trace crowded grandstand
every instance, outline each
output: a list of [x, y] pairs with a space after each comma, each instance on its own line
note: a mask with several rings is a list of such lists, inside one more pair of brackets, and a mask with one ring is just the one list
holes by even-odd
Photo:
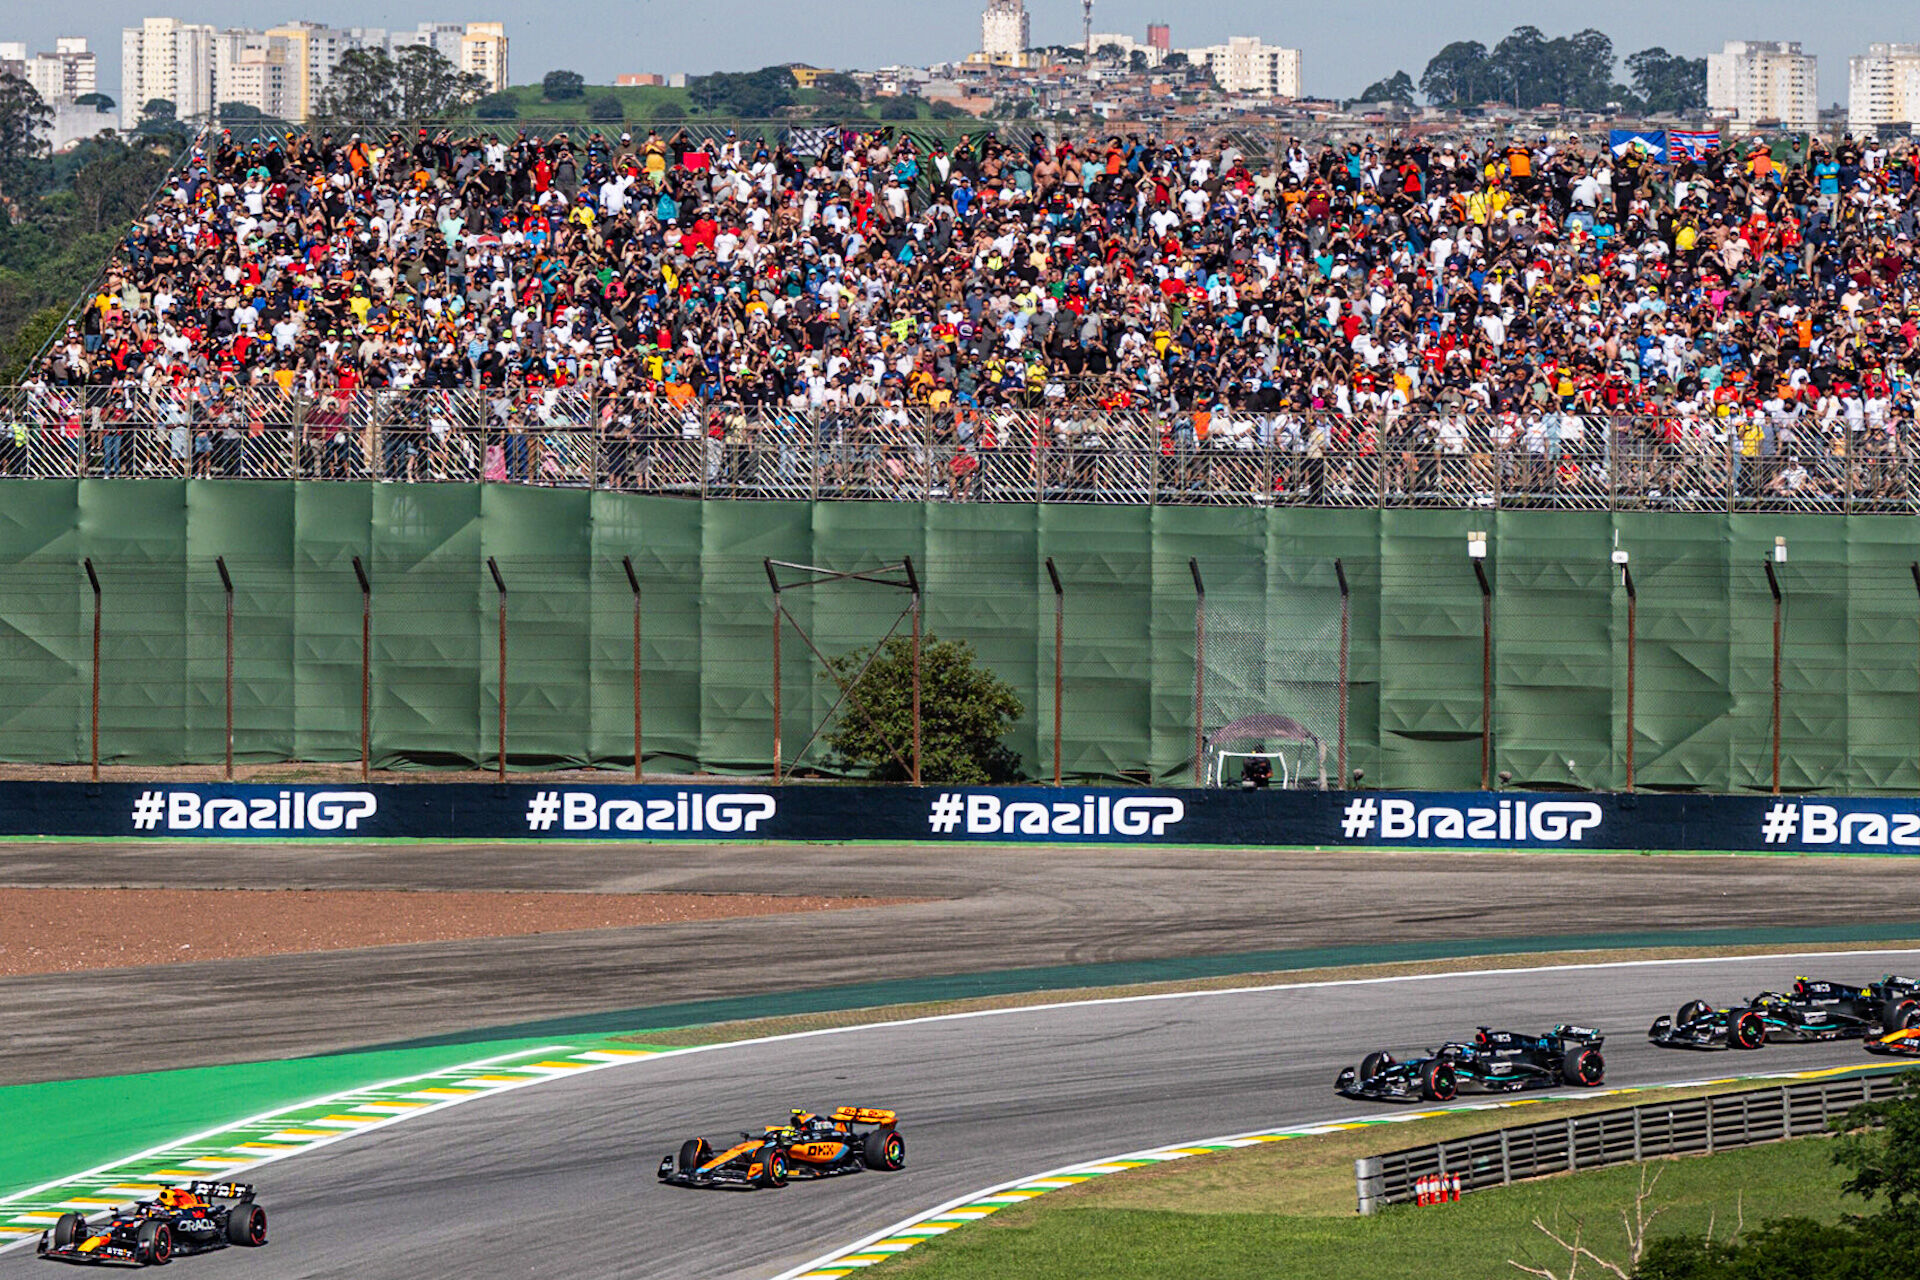
[[201, 137], [7, 408], [0, 473], [474, 479], [776, 495], [1333, 503], [1764, 505], [1904, 509], [1909, 500], [1920, 291], [1913, 251], [1919, 149], [1846, 139], [1782, 161], [1761, 141], [1664, 158], [1590, 137], [1285, 145], [1266, 157], [1195, 138], [924, 137], [833, 129], [766, 137], [478, 134], [428, 129]]

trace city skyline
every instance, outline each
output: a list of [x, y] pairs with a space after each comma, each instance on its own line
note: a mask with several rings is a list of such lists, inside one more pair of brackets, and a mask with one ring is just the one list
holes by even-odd
[[[502, 13], [514, 49], [513, 82], [534, 83], [546, 70], [570, 68], [594, 83], [611, 83], [618, 73], [739, 70], [792, 60], [844, 68], [920, 65], [961, 58], [978, 47], [983, 0], [922, 0], [912, 24], [898, 24], [898, 5], [866, 0], [711, 0], [706, 22], [690, 27], [647, 0], [611, 33], [587, 25], [606, 10], [579, 0], [551, 0], [540, 20]], [[1404, 69], [1417, 80], [1427, 60], [1451, 39], [1476, 39], [1491, 46], [1522, 20], [1509, 10], [1486, 3], [1420, 7], [1398, 0], [1310, 27], [1282, 22], [1272, 7], [1249, 0], [1220, 0], [1201, 17], [1183, 18], [1162, 0], [1095, 0], [1095, 29], [1144, 33], [1150, 21], [1172, 21], [1175, 47], [1219, 43], [1239, 34], [1302, 50], [1308, 71], [1303, 93], [1350, 98], [1376, 79]], [[1819, 60], [1819, 105], [1846, 102], [1849, 60], [1873, 43], [1920, 41], [1920, 22], [1861, 0], [1835, 0], [1818, 11], [1768, 0], [1744, 6], [1712, 5], [1689, 12], [1632, 0], [1601, 17], [1563, 0], [1543, 0], [1528, 17], [1551, 36], [1596, 26], [1612, 38], [1620, 55], [1655, 45], [1694, 57], [1716, 52], [1726, 40], [1797, 40]], [[95, 0], [77, 23], [75, 12], [37, 6], [11, 15], [0, 37], [51, 50], [58, 35], [86, 36], [100, 57], [100, 84], [110, 94], [120, 83], [118, 31], [155, 15], [224, 27], [263, 27], [296, 20], [397, 29], [467, 17], [462, 6], [347, 0], [263, 11], [257, 3], [217, 0], [176, 7], [144, 0]], [[1026, 0], [1035, 45], [1079, 44], [1082, 6], [1075, 0]], [[733, 41], [718, 47], [703, 32], [731, 32]]]

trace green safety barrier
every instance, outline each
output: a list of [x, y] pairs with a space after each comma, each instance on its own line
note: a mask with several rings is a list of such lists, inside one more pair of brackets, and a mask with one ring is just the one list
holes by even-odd
[[[1629, 548], [1637, 591], [1635, 767], [1639, 787], [1740, 791], [1771, 786], [1773, 603], [1762, 566], [1782, 536], [1781, 782], [1784, 788], [1876, 793], [1920, 788], [1920, 613], [1912, 518], [1870, 516], [1251, 508], [705, 500], [497, 485], [105, 480], [7, 481], [0, 510], [0, 759], [84, 763], [89, 753], [92, 596], [80, 563], [90, 557], [102, 579], [101, 754], [107, 764], [214, 762], [224, 758], [224, 599], [214, 557], [224, 556], [234, 578], [234, 730], [237, 761], [359, 759], [362, 600], [351, 562], [360, 556], [372, 580], [371, 753], [376, 767], [472, 767], [495, 757], [498, 645], [492, 556], [509, 586], [509, 765], [517, 770], [632, 761], [632, 597], [621, 558], [631, 557], [643, 588], [645, 738], [649, 769], [765, 773], [771, 762], [771, 601], [763, 557], [847, 570], [913, 559], [924, 585], [926, 630], [970, 643], [1026, 705], [1009, 739], [1031, 777], [1051, 776], [1054, 600], [1044, 562], [1053, 558], [1066, 590], [1062, 767], [1068, 777], [1187, 781], [1194, 755], [1195, 560], [1207, 585], [1207, 725], [1263, 710], [1297, 717], [1336, 755], [1341, 601], [1332, 564], [1340, 558], [1351, 586], [1345, 754], [1369, 785], [1462, 790], [1480, 785], [1481, 601], [1465, 534], [1487, 530], [1493, 605], [1493, 765], [1519, 785], [1619, 789], [1626, 778], [1627, 599], [1609, 552]], [[871, 645], [900, 617], [902, 593], [856, 583], [786, 593], [797, 624], [829, 657]], [[794, 628], [784, 635], [783, 738], [789, 764], [837, 695]], [[817, 743], [804, 764], [828, 764]]]

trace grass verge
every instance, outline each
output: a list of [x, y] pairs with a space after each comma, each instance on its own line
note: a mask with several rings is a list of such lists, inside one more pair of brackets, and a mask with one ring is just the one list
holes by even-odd
[[[1361, 1155], [1622, 1105], [1619, 1097], [1537, 1105], [1295, 1139], [1114, 1174], [1061, 1190], [924, 1244], [863, 1274], [939, 1280], [1045, 1274], [1052, 1280], [1133, 1280], [1177, 1275], [1197, 1280], [1270, 1274], [1296, 1280], [1367, 1280], [1444, 1274], [1464, 1276], [1520, 1275], [1509, 1262], [1564, 1272], [1567, 1256], [1533, 1225], [1536, 1219], [1625, 1266], [1629, 1249], [1620, 1210], [1632, 1207], [1643, 1173], [1633, 1166], [1542, 1179], [1465, 1196], [1459, 1203], [1431, 1208], [1398, 1206], [1366, 1219], [1354, 1213], [1353, 1160]], [[1653, 1234], [1728, 1233], [1785, 1211], [1830, 1221], [1847, 1209], [1839, 1190], [1844, 1173], [1831, 1165], [1823, 1139], [1802, 1139], [1703, 1157], [1649, 1161], [1650, 1207], [1659, 1210]], [[1636, 1104], [1739, 1089], [1734, 1085], [1636, 1094]]]

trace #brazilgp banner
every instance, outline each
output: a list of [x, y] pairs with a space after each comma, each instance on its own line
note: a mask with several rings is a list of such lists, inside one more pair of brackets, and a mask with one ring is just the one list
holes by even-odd
[[234, 840], [256, 838], [344, 841], [391, 838], [439, 840], [668, 840], [692, 843], [794, 841], [1171, 844], [1301, 847], [1727, 851], [1900, 854], [1920, 852], [1920, 799], [1499, 792], [1436, 793], [1068, 787], [950, 788], [835, 786], [376, 783], [358, 787], [0, 782], [0, 836]]

